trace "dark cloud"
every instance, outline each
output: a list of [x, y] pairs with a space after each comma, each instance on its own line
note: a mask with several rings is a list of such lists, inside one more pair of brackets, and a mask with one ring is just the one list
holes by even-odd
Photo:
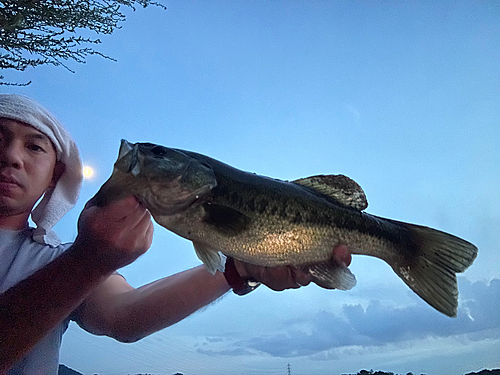
[[[274, 356], [283, 357], [310, 355], [335, 347], [354, 345], [362, 339], [356, 331], [347, 321], [328, 312], [322, 311], [309, 319], [301, 321], [310, 326], [312, 331], [310, 333], [306, 333], [299, 328], [291, 329], [284, 329], [285, 333], [275, 335], [256, 337], [249, 340], [242, 341], [237, 344], [267, 353]], [[300, 321], [294, 319], [293, 326], [300, 326]]]
[[463, 304], [464, 308], [468, 309], [473, 320], [473, 330], [478, 331], [488, 329], [496, 328], [500, 327], [500, 315], [498, 307], [498, 303], [500, 302], [500, 279], [494, 279], [488, 284], [480, 282], [471, 283], [467, 282], [462, 283], [460, 289], [461, 295], [464, 300]]
[[[360, 305], [343, 305], [343, 318], [324, 311], [306, 319], [290, 321], [288, 328], [284, 328], [282, 333], [257, 337], [232, 343], [233, 348], [251, 349], [279, 357], [312, 355], [321, 357], [320, 353], [331, 349], [352, 346], [380, 346], [392, 343], [400, 343], [407, 340], [431, 337], [447, 337], [463, 334], [469, 335], [470, 339], [477, 340], [491, 336], [488, 332], [500, 330], [500, 315], [497, 310], [500, 299], [500, 279], [494, 279], [489, 284], [482, 282], [471, 283], [463, 278], [460, 282], [461, 302], [457, 317], [452, 319], [437, 313], [417, 297], [414, 305], [400, 308], [382, 305], [378, 300], [372, 300], [365, 309]], [[209, 354], [240, 355], [237, 349], [229, 351], [213, 351]], [[301, 328], [301, 324], [308, 326], [307, 330]]]
[[241, 348], [229, 349], [219, 350], [203, 349], [201, 348], [197, 349], [197, 352], [210, 356], [218, 356], [222, 355], [235, 356], [241, 356], [256, 355], [256, 353], [244, 348], [239, 347]]
[[207, 337], [205, 338], [209, 343], [222, 342], [225, 340], [225, 339], [221, 337]]

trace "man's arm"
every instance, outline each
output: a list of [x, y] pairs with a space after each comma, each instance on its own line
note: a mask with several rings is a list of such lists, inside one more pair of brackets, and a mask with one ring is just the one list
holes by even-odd
[[79, 305], [92, 289], [102, 281], [107, 275], [99, 270], [93, 269], [91, 263], [86, 264], [80, 260], [76, 249], [70, 249], [51, 263], [20, 283], [0, 295], [0, 374], [7, 370], [33, 347], [40, 340], [63, 320]]
[[174, 324], [203, 307], [211, 303], [229, 291], [229, 287], [222, 273], [217, 272], [214, 276], [207, 272], [204, 266], [200, 266], [156, 281], [136, 289], [129, 285], [123, 277], [117, 274], [113, 274], [97, 287], [94, 291], [77, 310], [74, 316], [79, 325], [91, 333], [110, 336], [122, 342], [134, 342], [150, 334]]
[[[83, 211], [79, 221], [79, 234], [73, 246], [51, 263], [0, 296], [0, 374], [8, 369], [25, 354], [42, 338], [79, 306], [75, 314], [77, 321], [85, 328], [97, 334], [106, 334], [123, 341], [133, 341], [173, 324], [220, 297], [229, 290], [225, 277], [219, 272], [214, 275], [209, 274], [202, 266], [162, 279], [137, 289], [132, 288], [121, 276], [112, 273], [117, 269], [133, 261], [151, 246], [153, 227], [149, 213], [132, 196], [102, 208], [88, 207]], [[309, 278], [298, 270], [287, 267], [269, 268], [254, 266], [235, 261], [236, 268], [242, 277], [252, 277], [275, 290], [300, 287], [310, 282]], [[334, 252], [334, 258], [339, 252], [340, 245]]]
[[[74, 317], [78, 324], [91, 333], [109, 336], [123, 342], [134, 342], [148, 335], [178, 322], [203, 307], [213, 302], [228, 291], [229, 287], [223, 274], [219, 272], [212, 276], [203, 265], [195, 268], [161, 279], [136, 289], [129, 285], [123, 277], [117, 274], [112, 275], [99, 285], [76, 311]], [[273, 290], [281, 290], [303, 286], [311, 282], [310, 276], [299, 270], [292, 267], [281, 267], [269, 268], [249, 264], [235, 260], [235, 265], [238, 273], [244, 278], [252, 278], [262, 282]], [[351, 255], [345, 245], [339, 245], [334, 250], [332, 255], [336, 262], [343, 266], [348, 266], [351, 260]]]
[[90, 207], [83, 211], [79, 223], [79, 234], [73, 246], [45, 267], [0, 295], [0, 373], [3, 373], [24, 355], [41, 339], [70, 314], [89, 294], [95, 287], [107, 279], [114, 270], [133, 261], [148, 249], [151, 243], [153, 227], [149, 213], [132, 196], [103, 208]]

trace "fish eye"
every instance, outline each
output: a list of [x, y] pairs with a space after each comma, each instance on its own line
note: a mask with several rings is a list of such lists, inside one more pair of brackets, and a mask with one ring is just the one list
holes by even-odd
[[168, 150], [165, 147], [157, 145], [151, 149], [151, 152], [157, 156], [164, 156], [166, 155]]

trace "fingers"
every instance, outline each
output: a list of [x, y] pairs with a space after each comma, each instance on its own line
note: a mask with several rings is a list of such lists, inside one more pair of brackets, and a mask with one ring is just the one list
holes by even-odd
[[85, 204], [84, 209], [87, 209], [96, 205], [96, 201], [95, 197], [93, 197]]
[[150, 218], [148, 221], [148, 227], [146, 233], [145, 233], [147, 249], [148, 249], [151, 247], [153, 238], [154, 231], [154, 227], [152, 222]]
[[[104, 218], [110, 222], [114, 222], [129, 230], [138, 231], [147, 231], [150, 223], [151, 223], [151, 216], [149, 212], [135, 196], [129, 196], [125, 198], [111, 203], [107, 207], [100, 208], [100, 213]], [[87, 204], [92, 203], [92, 198]]]
[[302, 270], [298, 268], [291, 268], [293, 278], [298, 286], [298, 287], [302, 286], [306, 286], [312, 281], [310, 275]]
[[131, 262], [148, 250], [152, 243], [154, 228], [149, 211], [133, 196], [129, 196], [102, 207], [92, 206], [92, 200], [88, 202], [80, 217], [79, 224], [79, 233], [77, 237], [77, 242], [94, 251], [96, 257], [105, 259], [111, 263], [122, 266]]
[[150, 212], [134, 197], [130, 196], [109, 206], [109, 214], [114, 216], [116, 223], [122, 228], [119, 232], [125, 241], [131, 241], [136, 249], [146, 251], [150, 246], [152, 241], [153, 225]]
[[146, 210], [145, 214], [140, 222], [138, 223], [137, 228], [139, 232], [143, 234], [143, 238], [142, 242], [144, 247], [144, 251], [145, 251], [150, 248], [153, 238], [154, 228], [153, 223], [151, 219], [151, 215], [148, 210], [147, 212]]
[[286, 289], [296, 289], [302, 286], [308, 285], [311, 281], [310, 276], [301, 270], [299, 269], [287, 266], [277, 267], [265, 267], [242, 262], [237, 260], [234, 260], [235, 267], [240, 275], [243, 279], [254, 279], [264, 284], [274, 291], [282, 291]]
[[116, 215], [117, 221], [121, 221], [125, 227], [132, 228], [147, 229], [147, 224], [151, 222], [151, 216], [149, 212], [135, 197], [131, 196], [126, 198], [122, 201], [120, 201], [114, 206], [109, 206], [113, 209], [117, 211], [112, 213]]
[[341, 244], [337, 246], [336, 246], [333, 252], [333, 258], [336, 262], [336, 263], [345, 268], [349, 266], [352, 260], [351, 253], [348, 248], [345, 244]]
[[[113, 219], [115, 221], [119, 221], [128, 219], [133, 221], [133, 213], [139, 214], [139, 213], [147, 210], [144, 207], [135, 196], [129, 196], [125, 198], [114, 202], [102, 208], [103, 213], [108, 217]], [[132, 214], [132, 219], [130, 218]]]
[[300, 286], [293, 277], [293, 273], [291, 267], [277, 267], [275, 268], [264, 268], [262, 274], [262, 282], [270, 288], [276, 291], [281, 291], [287, 289], [296, 289]]
[[[254, 279], [264, 284], [274, 291], [281, 291], [287, 289], [296, 289], [302, 286], [306, 286], [313, 280], [309, 273], [298, 267], [296, 268], [291, 266], [269, 267], [259, 266], [235, 260], [234, 261], [235, 267], [242, 278], [247, 279]], [[333, 260], [341, 267], [347, 268], [351, 262], [351, 253], [345, 244], [340, 244], [333, 249], [332, 256]]]

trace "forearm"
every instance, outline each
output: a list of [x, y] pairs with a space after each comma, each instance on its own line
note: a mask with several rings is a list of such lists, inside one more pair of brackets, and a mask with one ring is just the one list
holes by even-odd
[[112, 271], [95, 265], [94, 261], [85, 255], [85, 249], [72, 247], [52, 262], [15, 286], [0, 295], [0, 373], [6, 370], [30, 350], [33, 346], [71, 313], [84, 299], [95, 286], [108, 276]]
[[[99, 298], [92, 296], [86, 303], [87, 314], [83, 316], [84, 327], [94, 333], [109, 335], [123, 342], [131, 342], [136, 341], [150, 334], [174, 324], [185, 318], [191, 314], [218, 299], [228, 291], [229, 287], [222, 273], [217, 272], [214, 276], [207, 272], [204, 265], [161, 279], [136, 289], [131, 288], [128, 292], [109, 295], [105, 293], [95, 293]], [[90, 314], [95, 310], [95, 306], [103, 306], [106, 299], [106, 312], [102, 314]], [[99, 321], [95, 321], [96, 315], [101, 317]]]

